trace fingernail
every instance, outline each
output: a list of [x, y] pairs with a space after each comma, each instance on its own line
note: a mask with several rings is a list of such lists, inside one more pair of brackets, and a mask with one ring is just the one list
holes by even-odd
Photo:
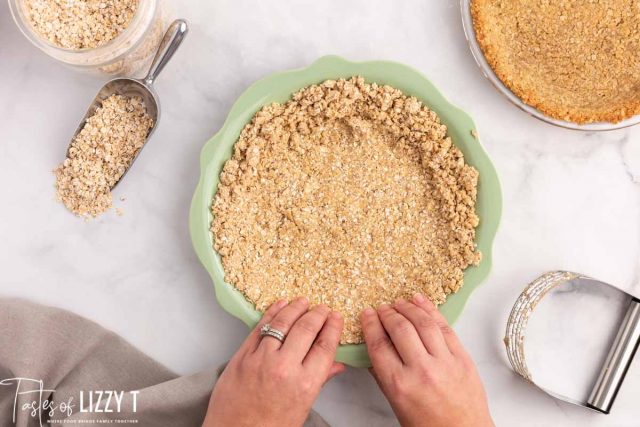
[[342, 319], [342, 315], [340, 312], [336, 311], [332, 311], [329, 316], [331, 319], [338, 320]]
[[371, 316], [375, 314], [375, 310], [371, 308], [367, 308], [363, 311], [363, 315], [366, 316]]
[[398, 298], [397, 300], [396, 298], [395, 304], [398, 305], [403, 304], [407, 302], [404, 298]]
[[299, 297], [294, 301], [298, 302], [303, 303], [301, 304], [307, 305], [309, 302], [307, 298], [305, 297]]
[[285, 300], [280, 300], [276, 302], [275, 305], [276, 308], [282, 308], [288, 304], [289, 303]]
[[383, 311], [391, 309], [391, 306], [389, 304], [385, 303], [382, 303], [378, 308], [379, 311]]
[[414, 301], [418, 303], [422, 303], [425, 302], [425, 297], [420, 293], [416, 293], [414, 296]]

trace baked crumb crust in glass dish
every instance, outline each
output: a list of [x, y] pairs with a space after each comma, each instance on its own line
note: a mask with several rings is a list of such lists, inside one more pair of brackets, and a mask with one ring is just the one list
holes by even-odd
[[579, 130], [612, 130], [636, 124], [640, 121], [640, 16], [639, 3], [614, 0], [595, 2], [570, 1], [560, 2], [524, 0], [497, 2], [486, 0], [461, 0], [463, 24], [473, 55], [487, 77], [498, 89], [519, 107], [538, 118], [555, 125]]

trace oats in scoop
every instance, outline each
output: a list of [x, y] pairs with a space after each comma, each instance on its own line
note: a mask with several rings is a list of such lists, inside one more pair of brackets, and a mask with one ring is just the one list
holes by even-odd
[[83, 128], [72, 142], [67, 159], [55, 169], [57, 196], [71, 212], [84, 217], [95, 217], [109, 209], [112, 205], [111, 189], [125, 172], [145, 142], [147, 134], [153, 123], [146, 111], [142, 99], [138, 97], [127, 97], [119, 95], [113, 95], [103, 101], [101, 107], [97, 109], [93, 115], [87, 119]]

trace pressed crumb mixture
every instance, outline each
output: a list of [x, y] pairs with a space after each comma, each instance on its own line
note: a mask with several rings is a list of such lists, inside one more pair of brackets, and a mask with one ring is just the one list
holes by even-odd
[[464, 268], [479, 263], [480, 255], [474, 244], [475, 228], [478, 224], [475, 207], [478, 172], [465, 163], [461, 151], [453, 145], [437, 115], [415, 98], [406, 96], [392, 87], [366, 83], [359, 76], [348, 80], [328, 81], [299, 90], [288, 103], [266, 105], [242, 131], [231, 159], [226, 162], [212, 207], [215, 248], [222, 257], [226, 280], [237, 288], [262, 311], [276, 300], [307, 296], [312, 304], [324, 304], [343, 313], [346, 322], [341, 343], [357, 343], [363, 340], [358, 314], [364, 309], [422, 292], [437, 304], [443, 303], [447, 295], [461, 288]]
[[74, 139], [64, 162], [55, 169], [57, 197], [71, 212], [84, 217], [95, 217], [112, 207], [111, 189], [120, 179], [144, 144], [148, 133], [154, 123], [147, 113], [141, 97], [127, 97], [119, 95], [112, 95], [103, 101], [101, 107], [97, 108], [94, 114], [86, 120], [84, 127]]
[[553, 118], [580, 123], [601, 121], [616, 122], [640, 113], [640, 2], [624, 0], [513, 0], [507, 1], [473, 0], [471, 8], [477, 39], [489, 64], [505, 85], [526, 103]]
[[135, 14], [139, 0], [25, 0], [25, 8], [27, 17], [36, 32], [55, 46], [70, 49], [94, 48], [109, 42], [126, 29]]

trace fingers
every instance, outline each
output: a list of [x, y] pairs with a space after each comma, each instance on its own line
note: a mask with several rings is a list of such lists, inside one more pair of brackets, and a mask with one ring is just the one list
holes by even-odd
[[[292, 302], [278, 312], [269, 323], [273, 328], [278, 330], [287, 335], [293, 325], [308, 309], [309, 304], [307, 298], [298, 298]], [[261, 337], [261, 340], [257, 350], [273, 351], [278, 350], [282, 344], [278, 339], [268, 336]]]
[[382, 324], [403, 362], [408, 365], [418, 364], [429, 356], [421, 339], [413, 324], [405, 317], [387, 304], [382, 304], [378, 310], [379, 317]]
[[416, 294], [413, 299], [413, 303], [431, 315], [438, 325], [449, 350], [453, 355], [460, 355], [465, 353], [464, 347], [462, 345], [457, 336], [444, 317], [433, 303], [433, 302], [426, 298], [421, 294]]
[[368, 353], [373, 366], [383, 368], [394, 369], [402, 366], [402, 361], [385, 330], [376, 311], [368, 307], [361, 315], [361, 322]]
[[261, 319], [256, 326], [251, 332], [245, 341], [240, 348], [239, 351], [245, 351], [252, 352], [256, 350], [261, 341], [260, 328], [265, 324], [271, 321], [278, 312], [287, 305], [287, 301], [281, 300], [273, 304], [266, 310]]
[[342, 316], [337, 312], [331, 312], [328, 316], [321, 330], [310, 349], [303, 362], [303, 366], [313, 372], [324, 372], [323, 377], [326, 377], [330, 370], [339, 344], [344, 322]]
[[292, 357], [296, 362], [301, 363], [309, 351], [329, 314], [332, 311], [326, 306], [322, 305], [318, 305], [300, 317], [294, 324], [280, 350]]
[[439, 325], [432, 315], [418, 306], [403, 299], [398, 299], [394, 305], [395, 309], [412, 323], [421, 339], [424, 346], [430, 354], [437, 357], [449, 355], [451, 354], [445, 341]]

